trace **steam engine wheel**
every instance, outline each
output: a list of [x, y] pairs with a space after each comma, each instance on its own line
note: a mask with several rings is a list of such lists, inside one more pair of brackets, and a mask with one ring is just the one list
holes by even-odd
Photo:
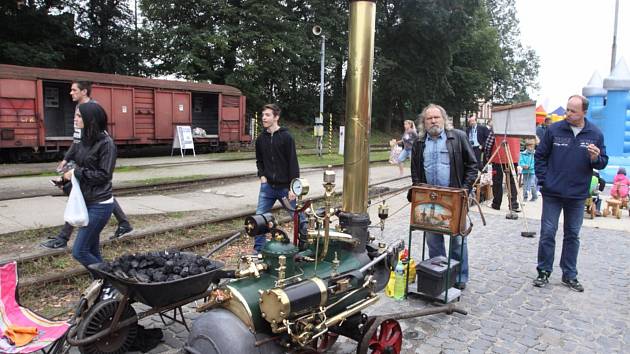
[[367, 329], [358, 345], [357, 354], [397, 354], [401, 353], [403, 335], [402, 330], [399, 324], [396, 320], [377, 317], [368, 321], [368, 325]]
[[[93, 342], [79, 347], [81, 354], [119, 354], [126, 353], [134, 341], [137, 334], [137, 327], [135, 322]], [[82, 319], [77, 330], [77, 337], [80, 339], [86, 338], [109, 328], [120, 302], [114, 299], [110, 299], [96, 303], [83, 320]], [[137, 316], [132, 306], [127, 304], [122, 314], [119, 322], [129, 318]]]

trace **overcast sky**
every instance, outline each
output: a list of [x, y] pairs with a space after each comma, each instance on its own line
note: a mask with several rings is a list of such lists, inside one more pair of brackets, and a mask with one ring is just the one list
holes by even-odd
[[[613, 37], [615, 0], [516, 0], [522, 42], [535, 50], [540, 57], [539, 90], [531, 93], [533, 98], [549, 112], [560, 106], [565, 106], [568, 97], [572, 94], [581, 92], [583, 87], [587, 84], [596, 69], [603, 79], [610, 75], [611, 52]], [[617, 60], [624, 56], [626, 64], [630, 65], [630, 0], [619, 0], [619, 15], [617, 35]]]

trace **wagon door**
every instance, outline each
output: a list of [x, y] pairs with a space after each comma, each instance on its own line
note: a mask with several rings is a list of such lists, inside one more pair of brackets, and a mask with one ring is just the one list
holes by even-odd
[[35, 113], [36, 109], [36, 85], [35, 81], [22, 80], [0, 79], [0, 148], [25, 147], [38, 146], [38, 124]]
[[239, 142], [241, 125], [241, 110], [240, 106], [241, 101], [240, 96], [235, 96], [221, 95], [220, 98], [221, 112], [219, 130], [219, 140], [222, 142]]
[[133, 103], [133, 90], [126, 88], [114, 88], [112, 94], [112, 111], [111, 116], [114, 127], [113, 128], [113, 135], [116, 140], [129, 140], [134, 138]]
[[173, 136], [173, 122], [172, 109], [173, 111], [172, 93], [156, 91], [155, 96], [155, 139], [171, 139]]
[[156, 139], [173, 139], [174, 126], [179, 125], [191, 125], [190, 93], [186, 92], [167, 92], [157, 91], [156, 94], [155, 106], [156, 108], [155, 113]]

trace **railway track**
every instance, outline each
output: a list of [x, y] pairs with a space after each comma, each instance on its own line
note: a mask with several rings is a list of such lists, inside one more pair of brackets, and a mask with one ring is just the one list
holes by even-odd
[[[223, 217], [218, 217], [181, 224], [157, 227], [152, 229], [142, 230], [122, 239], [101, 241], [102, 252], [105, 258], [114, 258], [123, 253], [138, 252], [144, 251], [146, 245], [155, 247], [152, 241], [164, 238], [172, 239], [172, 242], [166, 242], [167, 247], [162, 248], [177, 250], [190, 250], [218, 242], [241, 230], [240, 224], [245, 216], [253, 214], [255, 210], [248, 210], [240, 213]], [[87, 274], [85, 268], [79, 266], [75, 267], [66, 267], [58, 271], [52, 270], [55, 264], [76, 263], [72, 260], [70, 248], [62, 250], [53, 250], [40, 254], [14, 258], [21, 270], [20, 290], [25, 291], [36, 289], [50, 284], [67, 280]], [[370, 185], [371, 206], [377, 205], [381, 200], [390, 198], [409, 188], [409, 177], [395, 178]], [[198, 237], [185, 237], [188, 230], [205, 227], [212, 224], [235, 225], [215, 234]], [[310, 199], [315, 202], [320, 201], [323, 197]], [[287, 217], [283, 222], [288, 222], [290, 218]]]
[[[242, 156], [232, 157], [228, 159], [221, 156], [198, 160], [154, 163], [140, 164], [137, 165], [131, 164], [118, 167], [124, 167], [134, 169], [165, 168], [171, 167], [197, 165], [213, 162], [240, 161], [255, 160], [255, 158], [250, 156]], [[30, 166], [27, 164], [20, 164], [20, 167], [14, 167], [10, 165], [5, 165], [3, 171], [0, 171], [0, 179], [6, 178], [39, 176], [50, 173], [54, 170], [56, 163], [41, 163]], [[313, 156], [317, 154], [314, 149], [303, 149], [297, 152], [302, 156]], [[382, 151], [390, 149], [383, 145], [376, 145], [371, 147], [371, 151]]]
[[[148, 194], [166, 191], [205, 187], [205, 188], [238, 182], [248, 178], [254, 178], [258, 175], [254, 172], [247, 173], [239, 173], [228, 175], [218, 175], [206, 177], [192, 176], [184, 176], [180, 178], [172, 177], [167, 180], [145, 183], [132, 184], [132, 182], [127, 182], [127, 185], [119, 186], [115, 186], [113, 191], [116, 196], [122, 196], [136, 194]], [[9, 192], [0, 194], [0, 201], [5, 201], [48, 196], [64, 196], [61, 190], [45, 185], [45, 189], [21, 190], [17, 191], [13, 194]], [[302, 173], [320, 170], [321, 166], [311, 167], [301, 169]], [[333, 164], [333, 168], [342, 168], [344, 164]], [[372, 163], [380, 163], [384, 161], [372, 161]], [[174, 166], [164, 166], [168, 168]], [[207, 161], [202, 162], [207, 164]]]

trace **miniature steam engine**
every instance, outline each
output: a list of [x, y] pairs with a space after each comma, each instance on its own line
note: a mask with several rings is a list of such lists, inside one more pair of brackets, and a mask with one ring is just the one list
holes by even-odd
[[[293, 349], [302, 350], [306, 347], [322, 350], [339, 334], [359, 340], [362, 334], [359, 329], [368, 320], [361, 311], [379, 300], [376, 293], [384, 288], [389, 277], [390, 263], [403, 245], [400, 241], [388, 247], [383, 244], [375, 245], [367, 230], [369, 221], [368, 217], [354, 221], [354, 227], [350, 228], [345, 214], [332, 208], [336, 173], [331, 169], [324, 171], [325, 206], [316, 210], [302, 200], [310, 188], [304, 179], [296, 179], [291, 184], [291, 189], [298, 197], [298, 209], [305, 209], [308, 226], [296, 240], [291, 240], [285, 232], [277, 227], [275, 218], [270, 214], [254, 215], [245, 220], [245, 232], [251, 236], [271, 232], [271, 240], [266, 243], [260, 256], [244, 256], [238, 270], [234, 272], [235, 279], [212, 291], [208, 302], [201, 307], [208, 311], [194, 322], [186, 349], [193, 353], [225, 353], [282, 352]], [[330, 221], [336, 215], [341, 220], [337, 231], [331, 230]], [[387, 216], [387, 208], [380, 207], [381, 226]]]

